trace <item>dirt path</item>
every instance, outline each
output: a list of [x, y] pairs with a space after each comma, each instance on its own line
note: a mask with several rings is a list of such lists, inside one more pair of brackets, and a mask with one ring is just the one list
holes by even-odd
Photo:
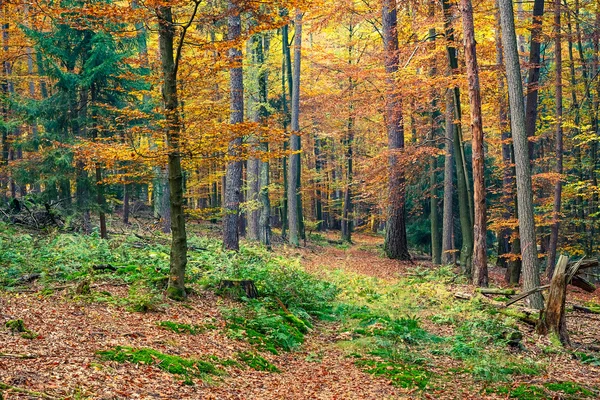
[[[99, 362], [94, 352], [116, 346], [149, 347], [163, 352], [187, 357], [215, 355], [221, 358], [234, 358], [237, 352], [252, 349], [246, 343], [228, 338], [221, 329], [210, 330], [200, 335], [179, 335], [155, 326], [158, 321], [168, 320], [189, 323], [209, 321], [220, 328], [225, 325], [218, 308], [228, 305], [208, 291], [190, 299], [191, 309], [173, 303], [159, 312], [141, 314], [96, 304], [79, 304], [58, 296], [46, 297], [27, 295], [0, 294], [0, 308], [2, 315], [2, 324], [9, 319], [22, 318], [28, 328], [40, 335], [32, 341], [0, 329], [0, 377], [0, 382], [33, 391], [43, 392], [57, 398], [130, 399], [372, 399], [403, 398], [402, 393], [383, 379], [376, 379], [362, 372], [338, 350], [333, 347], [334, 334], [326, 331], [333, 326], [322, 325], [310, 336], [301, 350], [276, 356], [262, 354], [280, 368], [281, 373], [270, 373], [233, 367], [227, 368], [228, 376], [214, 378], [213, 384], [199, 382], [194, 386], [185, 385], [176, 377], [153, 366]], [[36, 398], [25, 394], [12, 393], [5, 392], [5, 399]], [[98, 289], [112, 292], [116, 297], [125, 288], [107, 286]], [[35, 358], [21, 359], [14, 356], [30, 356]]]

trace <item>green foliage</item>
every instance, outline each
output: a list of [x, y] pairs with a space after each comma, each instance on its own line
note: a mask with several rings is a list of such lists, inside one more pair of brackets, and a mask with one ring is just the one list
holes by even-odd
[[286, 351], [290, 351], [299, 347], [304, 342], [304, 335], [296, 323], [292, 322], [287, 318], [282, 315], [283, 313], [271, 310], [264, 303], [255, 300], [248, 303], [248, 307], [225, 310], [223, 314], [227, 321], [227, 328], [230, 336], [237, 338], [243, 338], [260, 349], [268, 351], [274, 354], [278, 354], [278, 349], [282, 349]]
[[575, 352], [576, 356], [578, 356], [582, 363], [587, 364], [594, 366], [600, 366], [600, 356], [598, 355], [585, 353], [583, 352]]
[[361, 367], [367, 372], [376, 376], [383, 376], [389, 379], [393, 385], [410, 389], [417, 388], [421, 390], [425, 389], [430, 380], [431, 373], [422, 367], [372, 359], [364, 359], [355, 361], [355, 364]]
[[27, 339], [36, 339], [39, 335], [31, 330], [27, 329], [22, 319], [18, 319], [16, 320], [10, 320], [5, 323], [5, 327], [10, 330], [13, 334], [16, 333], [20, 333], [21, 337]]
[[276, 372], [281, 372], [278, 368], [267, 360], [258, 354], [253, 352], [239, 352], [236, 357], [239, 359], [251, 368], [259, 371]]
[[101, 351], [97, 353], [102, 360], [109, 361], [114, 361], [122, 363], [127, 362], [138, 364], [153, 365], [169, 373], [181, 376], [186, 384], [193, 384], [192, 378], [206, 379], [208, 375], [223, 375], [226, 371], [219, 369], [211, 362], [198, 359], [188, 358], [162, 353], [153, 349], [146, 348], [134, 349], [136, 348], [118, 346], [111, 350]]
[[553, 383], [547, 383], [543, 385], [548, 389], [555, 392], [559, 392], [563, 394], [570, 395], [575, 395], [589, 397], [596, 395], [594, 392], [577, 383], [571, 382], [555, 382]]
[[170, 330], [176, 333], [180, 334], [184, 334], [197, 335], [202, 333], [209, 329], [209, 326], [201, 325], [194, 325], [169, 321], [161, 321], [156, 324], [165, 329]]
[[9, 329], [10, 331], [14, 333], [18, 333], [27, 332], [27, 330], [24, 323], [22, 319], [19, 319], [15, 320], [10, 320], [5, 323], [5, 327]]

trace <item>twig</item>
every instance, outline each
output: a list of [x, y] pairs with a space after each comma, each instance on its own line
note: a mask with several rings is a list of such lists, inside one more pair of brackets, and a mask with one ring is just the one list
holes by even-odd
[[545, 285], [532, 289], [513, 298], [510, 301], [503, 305], [503, 309], [517, 302], [518, 301], [523, 299], [533, 294], [547, 289], [550, 288], [550, 285]]
[[14, 386], [13, 386], [0, 382], [0, 390], [8, 390], [13, 391], [19, 393], [27, 394], [29, 396], [36, 397], [53, 400], [59, 398], [47, 394], [42, 392], [37, 392]]

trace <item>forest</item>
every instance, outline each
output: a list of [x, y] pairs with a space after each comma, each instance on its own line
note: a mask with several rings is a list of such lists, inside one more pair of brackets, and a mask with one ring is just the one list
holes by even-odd
[[0, 399], [600, 399], [600, 206], [600, 2], [588, 0], [132, 0], [17, 0], [0, 2]]

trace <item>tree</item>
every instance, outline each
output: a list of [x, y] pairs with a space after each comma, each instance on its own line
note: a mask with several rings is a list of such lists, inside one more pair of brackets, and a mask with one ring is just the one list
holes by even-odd
[[[460, 97], [460, 90], [458, 86], [454, 84], [452, 92], [453, 98], [454, 122], [454, 130], [453, 143], [454, 157], [456, 165], [458, 202], [459, 210], [459, 216], [462, 238], [462, 242], [460, 254], [460, 265], [463, 274], [469, 276], [471, 272], [473, 249], [473, 216], [472, 195], [470, 189], [470, 183], [463, 144], [462, 126], [461, 123], [462, 115]], [[451, 73], [455, 74], [458, 69], [458, 62], [457, 53], [454, 42], [454, 30], [452, 24], [452, 14], [449, 0], [443, 0], [442, 4], [444, 15], [444, 19], [446, 42], [446, 49]]]
[[404, 131], [402, 111], [402, 101], [399, 90], [395, 86], [395, 76], [399, 67], [396, 0], [383, 0], [382, 13], [383, 24], [382, 31], [384, 43], [384, 61], [386, 73], [386, 113], [385, 118], [388, 136], [388, 149], [390, 153], [388, 159], [389, 174], [388, 183], [388, 211], [384, 249], [387, 256], [392, 259], [407, 260], [411, 259], [408, 249], [405, 215], [405, 180], [399, 164], [399, 155], [404, 147]]
[[193, 13], [187, 24], [183, 28], [179, 38], [179, 43], [175, 54], [174, 49], [175, 26], [171, 7], [161, 6], [156, 10], [159, 24], [159, 41], [163, 86], [162, 90], [166, 121], [166, 132], [168, 152], [169, 194], [171, 220], [171, 228], [172, 238], [170, 258], [170, 271], [167, 292], [168, 297], [175, 300], [182, 300], [186, 298], [185, 283], [185, 271], [187, 263], [187, 240], [183, 202], [183, 172], [181, 164], [180, 142], [181, 138], [181, 122], [179, 112], [179, 102], [177, 88], [177, 74], [186, 31], [192, 24], [200, 2], [199, 0], [195, 4]]
[[563, 150], [563, 133], [562, 129], [563, 107], [562, 61], [561, 22], [561, 13], [562, 9], [560, 0], [555, 0], [554, 5], [554, 21], [555, 53], [555, 117], [556, 121], [555, 126], [555, 141], [556, 171], [558, 178], [555, 183], [551, 231], [548, 253], [548, 263], [547, 267], [548, 275], [551, 279], [554, 270], [554, 266], [556, 262], [556, 257], [560, 223], [560, 215], [562, 196]]
[[[228, 156], [231, 158], [227, 166], [225, 189], [225, 203], [223, 221], [223, 244], [225, 249], [239, 251], [239, 208], [241, 195], [242, 177], [242, 162], [238, 159], [242, 143], [242, 137], [234, 131], [234, 137], [230, 142], [228, 148]], [[232, 42], [229, 54], [231, 64], [230, 71], [230, 123], [234, 126], [243, 122], [244, 118], [244, 95], [242, 62], [242, 53], [237, 42], [241, 36], [241, 21], [240, 10], [237, 4], [230, 0], [228, 4], [228, 40]]]
[[[535, 232], [533, 198], [528, 140], [525, 128], [525, 113], [520, 66], [519, 63], [512, 2], [508, 0], [499, 0], [502, 35], [509, 101], [509, 106], [511, 113], [511, 122], [513, 145], [515, 157], [520, 242], [522, 259], [523, 281], [523, 290], [527, 291], [538, 287], [540, 283]], [[541, 309], [543, 305], [543, 300], [539, 292], [528, 297], [528, 302], [531, 307]]]
[[487, 247], [486, 236], [487, 232], [484, 161], [484, 137], [481, 108], [481, 98], [479, 78], [479, 69], [477, 59], [474, 32], [473, 10], [471, 0], [461, 0], [463, 20], [465, 55], [467, 70], [471, 116], [472, 140], [473, 177], [474, 185], [474, 224], [473, 283], [478, 286], [488, 286], [487, 258]]
[[299, 241], [302, 235], [302, 208], [301, 195], [299, 191], [300, 186], [301, 168], [301, 159], [300, 157], [301, 145], [299, 120], [300, 110], [300, 86], [302, 31], [302, 23], [303, 13], [297, 8], [294, 20], [295, 29], [294, 46], [293, 83], [291, 113], [291, 126], [290, 149], [292, 152], [290, 158], [288, 173], [288, 212], [289, 234], [289, 243], [295, 246], [299, 246]]

